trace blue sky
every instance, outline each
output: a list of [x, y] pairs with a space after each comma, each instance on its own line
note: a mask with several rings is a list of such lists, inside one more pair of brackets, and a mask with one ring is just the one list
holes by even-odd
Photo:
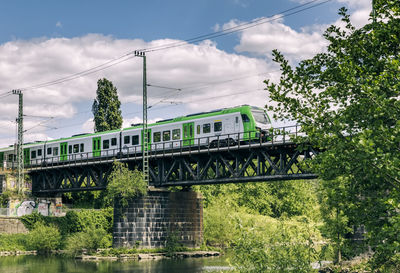
[[[87, 0], [51, 1], [5, 0], [1, 2], [0, 17], [0, 93], [64, 77], [95, 66], [138, 48], [146, 48], [173, 43], [261, 18], [266, 18], [306, 2], [306, 0], [259, 1], [255, 0], [147, 1], [91, 1]], [[337, 12], [340, 6], [347, 6], [356, 25], [361, 26], [367, 22], [371, 2], [367, 0], [332, 0], [317, 7], [226, 36], [180, 47], [148, 53], [148, 79], [151, 84], [179, 88], [183, 91], [149, 88], [149, 104], [153, 106], [149, 111], [149, 118], [153, 120], [223, 107], [245, 104], [263, 106], [268, 103], [268, 95], [263, 89], [263, 79], [275, 80], [279, 78], [279, 69], [271, 60], [271, 50], [277, 47], [293, 64], [325, 49], [326, 43], [322, 37], [322, 32], [329, 24], [339, 24]], [[97, 79], [105, 77], [113, 81], [119, 92], [125, 124], [141, 121], [141, 60], [133, 58], [82, 78], [60, 84], [24, 91], [25, 114], [54, 118], [45, 119], [26, 117], [25, 124], [27, 141], [50, 139], [91, 131], [92, 127], [90, 108], [95, 96]], [[15, 140], [15, 119], [17, 112], [17, 99], [11, 95], [1, 99], [0, 118], [0, 146], [12, 144]], [[308, 6], [323, 2], [319, 0]]]
[[[163, 38], [184, 39], [211, 32], [216, 24], [223, 24], [233, 19], [237, 19], [241, 21], [249, 21], [261, 17], [267, 17], [293, 7], [300, 4], [293, 1], [284, 0], [280, 1], [232, 0], [170, 1], [161, 0], [155, 1], [102, 0], [94, 1], [71, 0], [65, 1], [44, 0], [38, 1], [18, 0], [8, 1], [2, 1], [0, 16], [0, 42], [3, 43], [15, 39], [30, 39], [40, 37], [65, 37], [70, 38], [84, 35], [88, 33], [99, 33], [125, 39], [140, 38], [146, 40], [150, 40]], [[286, 20], [286, 24], [297, 30], [301, 27], [313, 24], [324, 24], [334, 22], [337, 18], [337, 11], [341, 4], [333, 1], [331, 2], [290, 17]]]

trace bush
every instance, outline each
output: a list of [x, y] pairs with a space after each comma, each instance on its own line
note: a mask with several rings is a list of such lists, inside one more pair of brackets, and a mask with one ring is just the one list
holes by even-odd
[[28, 243], [29, 241], [28, 234], [0, 234], [0, 251], [24, 251], [28, 249]]
[[272, 232], [266, 233], [263, 229], [259, 229], [240, 227], [241, 233], [238, 239], [235, 241], [233, 249], [234, 257], [234, 265], [239, 272], [286, 272], [290, 271], [295, 272], [312, 272], [311, 263], [317, 259], [317, 251], [314, 245], [315, 228], [305, 223], [300, 223], [294, 224], [281, 221], [274, 227]]
[[128, 169], [127, 165], [120, 162], [114, 161], [112, 171], [108, 178], [107, 193], [108, 197], [112, 200], [118, 199], [119, 202], [122, 207], [126, 207], [130, 199], [140, 196], [143, 196], [147, 194], [147, 182], [143, 178], [143, 174], [137, 170], [132, 171]]
[[104, 230], [110, 233], [112, 232], [113, 216], [113, 208], [105, 208], [107, 209], [94, 210], [68, 211], [64, 217], [54, 217], [44, 216], [36, 212], [32, 213], [32, 214], [21, 217], [21, 221], [25, 224], [23, 225], [30, 230], [34, 230], [33, 229], [38, 222], [45, 225], [52, 225], [56, 226], [59, 230], [62, 236], [68, 235], [72, 233], [79, 232], [91, 229], [95, 229], [99, 228]]
[[28, 235], [29, 240], [28, 244], [31, 250], [36, 250], [42, 253], [48, 253], [52, 250], [58, 249], [60, 245], [61, 241], [61, 236], [59, 231], [57, 227], [53, 226], [46, 226], [41, 223], [37, 223], [33, 229]]
[[110, 234], [107, 234], [106, 230], [100, 229], [90, 229], [83, 232], [79, 232], [72, 235], [67, 238], [66, 249], [68, 253], [74, 256], [82, 252], [83, 249], [85, 249], [89, 252], [95, 252], [97, 249], [110, 247], [112, 238]]

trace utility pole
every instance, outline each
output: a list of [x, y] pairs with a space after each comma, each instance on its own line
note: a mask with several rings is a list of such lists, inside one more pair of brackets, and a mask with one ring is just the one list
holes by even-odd
[[19, 96], [19, 108], [17, 121], [18, 125], [18, 131], [17, 152], [17, 171], [18, 175], [17, 180], [17, 187], [18, 193], [21, 193], [22, 188], [24, 180], [24, 166], [23, 145], [23, 94], [21, 90], [13, 90], [12, 93]]
[[146, 67], [146, 59], [145, 52], [141, 51], [134, 51], [135, 56], [144, 58], [143, 59], [143, 139], [142, 156], [143, 174], [143, 178], [146, 183], [149, 184], [149, 163], [148, 150], [149, 138], [148, 131], [147, 110], [147, 88]]

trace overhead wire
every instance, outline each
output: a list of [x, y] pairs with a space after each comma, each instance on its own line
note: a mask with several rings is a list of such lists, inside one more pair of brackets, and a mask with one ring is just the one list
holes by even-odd
[[[169, 49], [175, 47], [183, 46], [189, 43], [193, 43], [219, 37], [241, 31], [263, 24], [302, 12], [329, 2], [333, 0], [326, 0], [319, 2], [321, 0], [312, 0], [305, 3], [277, 13], [268, 17], [255, 20], [251, 22], [240, 24], [236, 26], [222, 30], [188, 39], [181, 41], [154, 47], [150, 47], [138, 50], [144, 52], [150, 52]], [[69, 81], [94, 73], [101, 71], [110, 67], [126, 61], [135, 57], [134, 52], [137, 50], [133, 50], [106, 62], [83, 71], [78, 72], [71, 75], [54, 80], [17, 89], [24, 91], [46, 87], [63, 83]], [[310, 5], [314, 3], [317, 4]]]
[[288, 13], [286, 12], [300, 8], [315, 2], [317, 2], [320, 0], [313, 0], [301, 5], [292, 8], [265, 18], [258, 19], [251, 22], [241, 24], [237, 26], [229, 28], [219, 31], [189, 39], [183, 41], [175, 42], [168, 44], [149, 48], [145, 48], [140, 51], [147, 52], [153, 52], [161, 50], [164, 50], [176, 47], [183, 46], [188, 44], [202, 41], [227, 35], [248, 29], [260, 25], [270, 22], [278, 20], [282, 18], [290, 16], [319, 6], [331, 1], [333, 0], [326, 0], [311, 6], [307, 7]]

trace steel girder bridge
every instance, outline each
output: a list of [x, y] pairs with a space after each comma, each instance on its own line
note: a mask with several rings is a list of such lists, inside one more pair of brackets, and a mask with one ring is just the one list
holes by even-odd
[[[262, 141], [249, 143], [237, 142], [233, 145], [217, 145], [216, 147], [194, 146], [170, 150], [149, 151], [149, 162], [150, 186], [158, 187], [204, 185], [209, 184], [256, 182], [287, 180], [313, 179], [318, 177], [310, 172], [308, 162], [318, 153], [309, 145], [298, 145], [288, 139], [292, 135], [285, 131], [283, 135], [274, 135], [268, 143]], [[36, 195], [52, 195], [65, 192], [95, 190], [104, 190], [107, 185], [107, 179], [112, 170], [112, 164], [115, 160], [127, 163], [130, 169], [142, 169], [142, 155], [138, 153], [128, 153], [82, 160], [71, 160], [66, 162], [30, 167], [28, 171], [32, 179], [32, 192]]]

